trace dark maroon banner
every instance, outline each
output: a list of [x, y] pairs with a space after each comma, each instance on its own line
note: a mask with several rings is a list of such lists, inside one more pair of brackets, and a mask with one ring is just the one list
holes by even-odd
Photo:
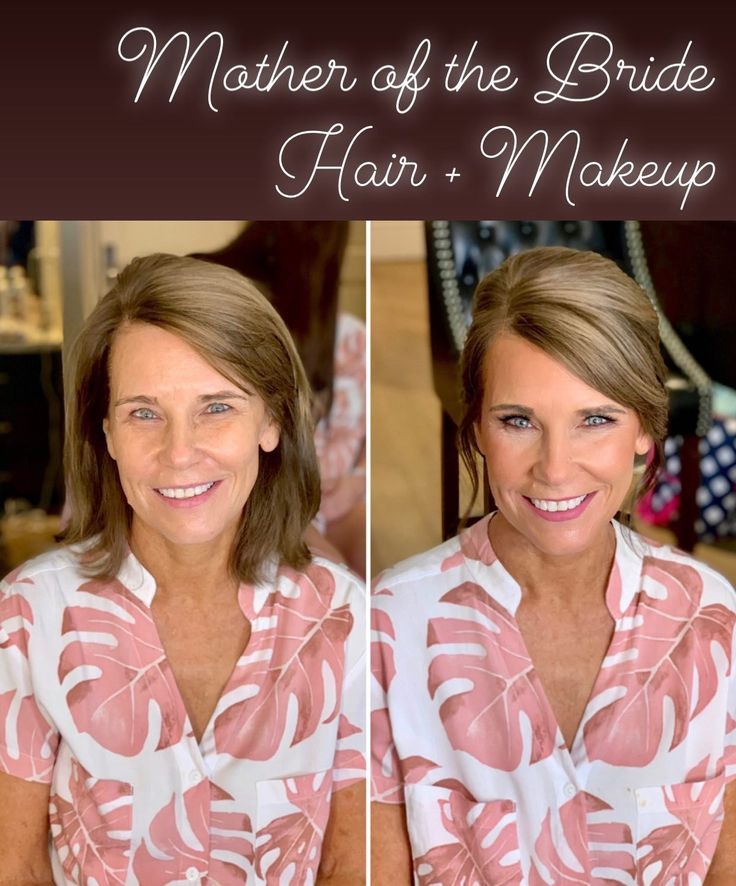
[[3, 9], [0, 96], [4, 131], [0, 143], [0, 184], [4, 217], [237, 218], [310, 218], [503, 217], [724, 219], [736, 216], [733, 4], [700, 2], [684, 15], [669, 3], [535, 5], [449, 2], [442, 12], [419, 4], [213, 3], [187, 11], [174, 4], [49, 5], [19, 4]]

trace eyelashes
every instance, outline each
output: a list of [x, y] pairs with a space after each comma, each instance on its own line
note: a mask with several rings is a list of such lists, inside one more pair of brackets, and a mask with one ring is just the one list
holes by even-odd
[[[501, 425], [512, 430], [530, 430], [535, 428], [533, 420], [530, 416], [519, 413], [503, 414], [498, 416], [498, 420]], [[588, 428], [598, 428], [610, 426], [617, 424], [617, 420], [614, 416], [601, 413], [593, 413], [584, 416], [581, 420], [582, 426]]]
[[531, 419], [527, 416], [516, 414], [510, 415], [502, 415], [498, 417], [501, 424], [505, 427], [519, 430], [523, 430], [534, 427], [533, 426]]
[[[226, 403], [217, 401], [209, 404], [204, 408], [203, 414], [209, 416], [216, 416], [225, 415], [233, 411], [233, 407]], [[130, 418], [144, 422], [148, 422], [156, 420], [159, 416], [154, 410], [148, 407], [138, 407], [130, 412]]]
[[137, 419], [144, 421], [148, 421], [152, 420], [156, 418], [156, 414], [150, 409], [146, 407], [141, 407], [132, 411], [130, 414], [132, 418]]

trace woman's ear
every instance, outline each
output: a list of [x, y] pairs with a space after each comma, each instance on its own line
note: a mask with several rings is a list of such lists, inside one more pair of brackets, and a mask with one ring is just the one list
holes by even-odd
[[265, 452], [271, 452], [275, 450], [279, 443], [280, 439], [280, 429], [270, 417], [266, 417], [264, 421], [264, 426], [259, 439], [259, 446]]
[[102, 422], [103, 433], [105, 434], [107, 449], [109, 454], [113, 460], [116, 460], [112, 435], [110, 431], [110, 425], [109, 420], [106, 416]]
[[473, 423], [473, 430], [476, 447], [481, 455], [485, 458], [485, 453], [482, 444], [482, 438], [480, 432], [479, 424], [477, 421]]
[[648, 454], [654, 445], [653, 437], [643, 431], [640, 431], [635, 444], [635, 451], [637, 455], [642, 456]]

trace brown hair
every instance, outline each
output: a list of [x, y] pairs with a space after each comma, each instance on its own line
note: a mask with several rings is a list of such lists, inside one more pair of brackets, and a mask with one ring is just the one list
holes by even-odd
[[85, 569], [91, 576], [115, 576], [126, 553], [132, 514], [119, 483], [117, 466], [107, 451], [103, 425], [109, 406], [109, 357], [115, 335], [122, 325], [135, 322], [151, 324], [179, 336], [224, 376], [241, 388], [245, 383], [256, 390], [281, 434], [275, 451], [259, 453], [259, 475], [244, 508], [230, 558], [231, 573], [242, 581], [253, 582], [261, 578], [264, 564], [274, 557], [297, 569], [311, 559], [301, 536], [319, 507], [319, 474], [313, 439], [309, 384], [292, 340], [282, 320], [268, 302], [245, 278], [228, 268], [190, 258], [157, 254], [133, 260], [120, 274], [115, 285], [92, 311], [73, 347], [65, 382], [66, 427], [65, 474], [72, 515], [63, 541], [69, 544], [86, 542]]
[[663, 442], [667, 427], [668, 401], [665, 385], [666, 370], [659, 347], [658, 320], [655, 310], [639, 285], [613, 262], [596, 253], [557, 247], [543, 247], [517, 253], [481, 280], [474, 295], [473, 317], [462, 354], [461, 367], [465, 414], [459, 429], [459, 450], [472, 482], [471, 506], [480, 487], [476, 466], [477, 447], [474, 427], [480, 416], [484, 384], [483, 371], [485, 354], [491, 341], [501, 333], [512, 333], [539, 347], [588, 385], [638, 414], [643, 431], [654, 439], [655, 451], [635, 491], [633, 501], [645, 493], [653, 484], [663, 458]]
[[329, 413], [333, 399], [336, 324], [338, 311], [339, 277], [348, 237], [348, 221], [249, 221], [235, 238], [222, 249], [209, 253], [196, 253], [194, 257], [218, 263], [240, 272], [260, 288], [284, 320], [296, 345], [313, 391], [315, 421]]

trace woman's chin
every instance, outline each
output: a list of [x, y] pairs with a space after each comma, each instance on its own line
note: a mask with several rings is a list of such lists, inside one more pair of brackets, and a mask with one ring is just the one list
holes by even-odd
[[545, 556], [571, 556], [583, 554], [606, 542], [611, 517], [606, 513], [602, 513], [594, 494], [589, 501], [584, 502], [582, 508], [578, 507], [573, 509], [579, 513], [570, 514], [563, 512], [544, 512], [537, 508], [528, 500], [524, 499], [521, 507], [514, 508], [513, 515], [507, 515], [499, 508], [504, 519], [521, 538], [517, 538], [516, 544], [525, 542]]
[[202, 525], [198, 525], [192, 521], [178, 525], [166, 525], [154, 526], [150, 522], [146, 525], [139, 525], [141, 533], [133, 532], [139, 538], [143, 538], [147, 546], [162, 546], [168, 549], [181, 549], [182, 553], [198, 547], [216, 547], [225, 540], [229, 546], [235, 533], [233, 527], [215, 527], [209, 521]]

